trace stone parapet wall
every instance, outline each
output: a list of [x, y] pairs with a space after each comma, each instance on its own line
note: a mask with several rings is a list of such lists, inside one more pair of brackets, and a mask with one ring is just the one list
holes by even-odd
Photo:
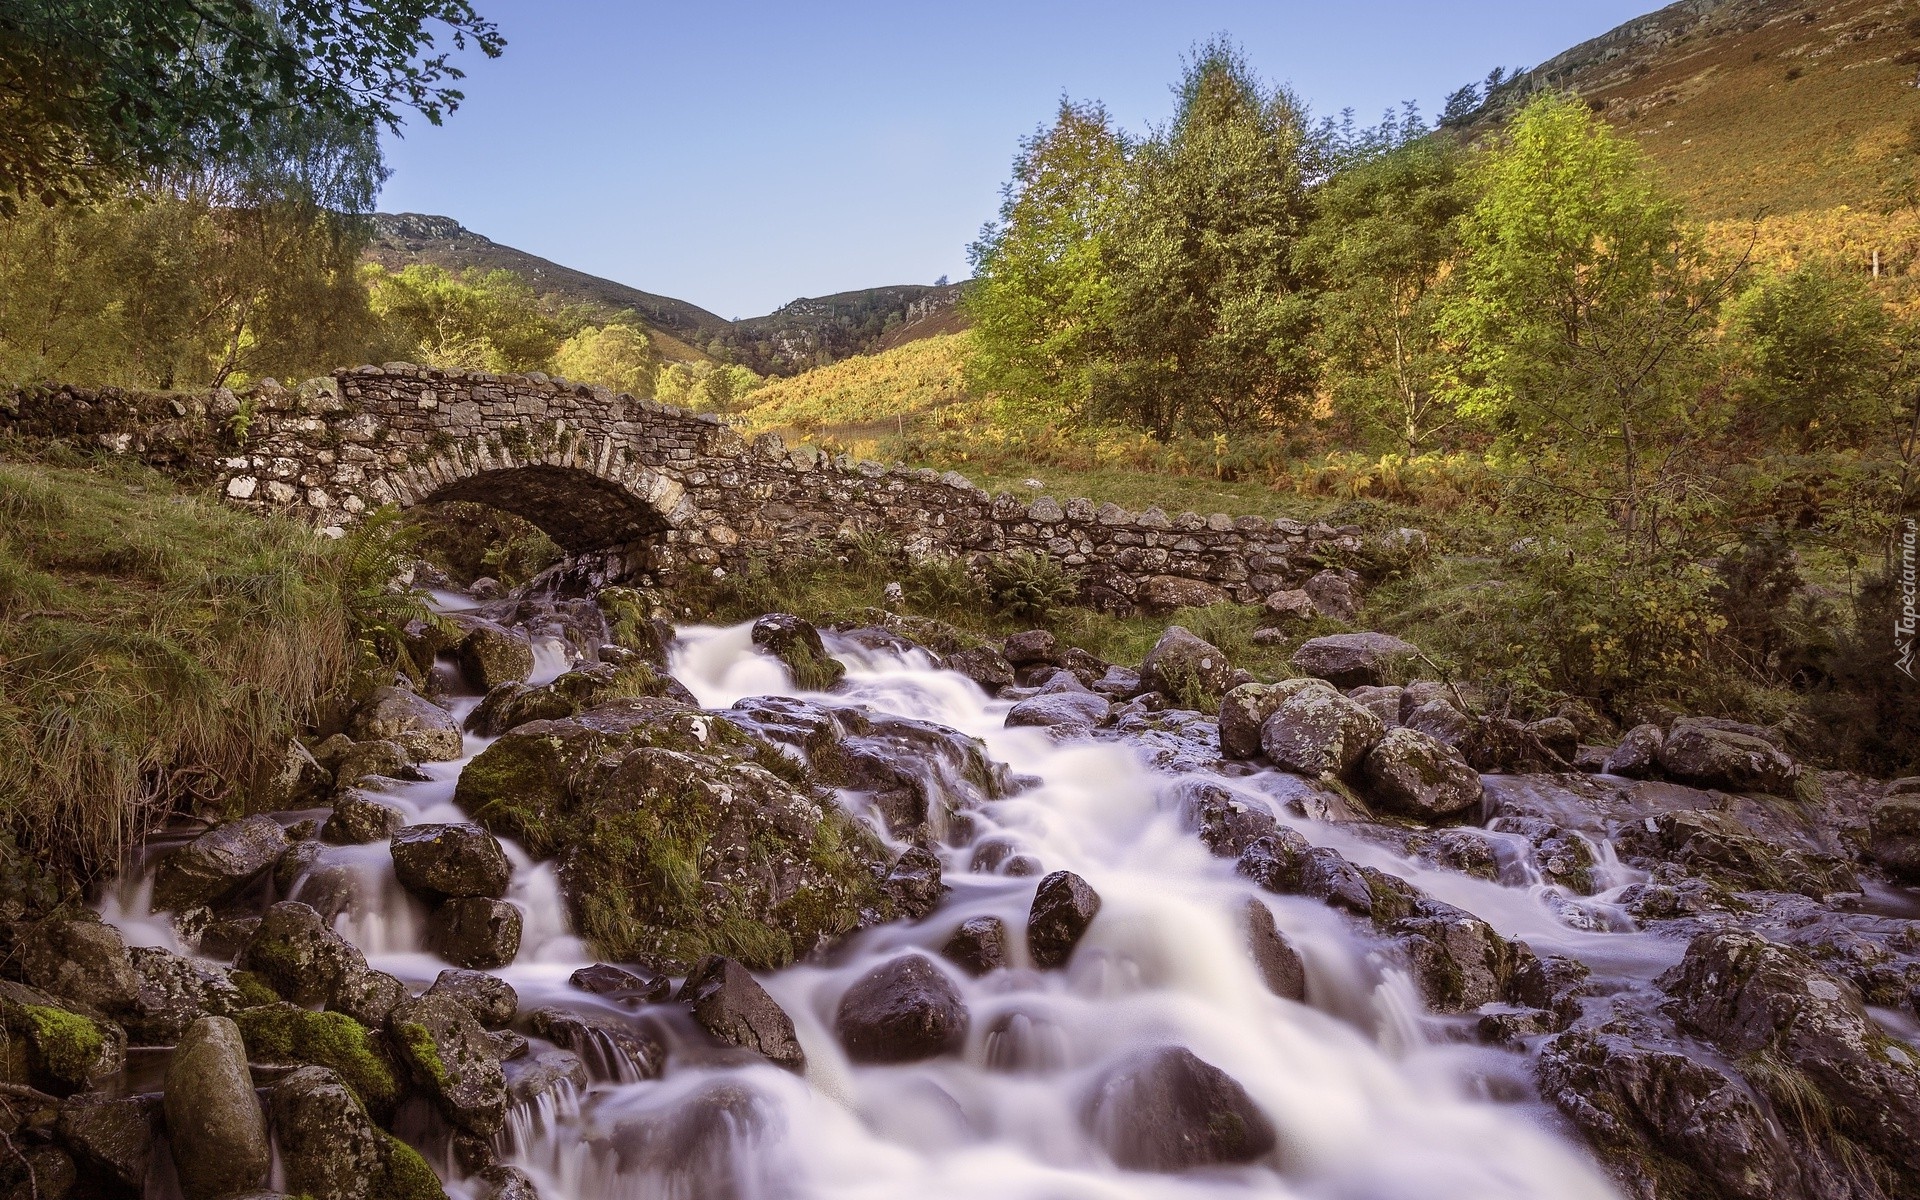
[[1359, 547], [1357, 532], [1264, 517], [1129, 512], [1114, 505], [990, 495], [959, 475], [826, 456], [766, 434], [749, 441], [715, 418], [537, 374], [495, 376], [391, 364], [346, 371], [290, 389], [269, 383], [240, 395], [223, 390], [199, 396], [56, 388], [24, 389], [0, 398], [0, 432], [73, 439], [207, 477], [235, 505], [294, 514], [336, 534], [372, 508], [460, 499], [485, 502], [532, 519], [575, 554], [612, 553], [630, 574], [742, 570], [754, 560], [818, 552], [821, 544], [884, 531], [912, 557], [983, 557], [1021, 549], [1050, 556], [1079, 575], [1093, 600], [1120, 608], [1156, 576], [1210, 584], [1237, 600], [1253, 602]]

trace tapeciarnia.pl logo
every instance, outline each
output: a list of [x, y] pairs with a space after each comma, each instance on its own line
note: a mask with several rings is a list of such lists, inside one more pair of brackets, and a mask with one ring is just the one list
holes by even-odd
[[1920, 522], [1908, 517], [1903, 524], [1901, 564], [1899, 574], [1900, 606], [1893, 625], [1897, 668], [1911, 679], [1915, 679], [1916, 628], [1920, 623], [1916, 599], [1917, 581], [1920, 577], [1916, 564], [1917, 551], [1920, 547]]

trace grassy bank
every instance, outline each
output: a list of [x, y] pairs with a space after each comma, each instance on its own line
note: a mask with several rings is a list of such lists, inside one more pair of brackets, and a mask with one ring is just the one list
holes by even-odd
[[0, 785], [0, 816], [23, 850], [69, 877], [85, 879], [115, 866], [131, 841], [169, 810], [222, 814], [238, 810], [296, 732], [347, 679], [353, 659], [352, 632], [342, 592], [341, 554], [302, 526], [254, 517], [129, 463], [57, 458], [0, 461]]

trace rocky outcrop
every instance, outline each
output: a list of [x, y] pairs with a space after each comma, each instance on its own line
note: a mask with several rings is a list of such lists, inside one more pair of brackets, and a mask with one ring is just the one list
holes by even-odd
[[1407, 728], [1390, 729], [1361, 759], [1359, 774], [1368, 799], [1387, 812], [1425, 822], [1447, 820], [1477, 809], [1481, 799], [1481, 777], [1449, 747], [1429, 736]]

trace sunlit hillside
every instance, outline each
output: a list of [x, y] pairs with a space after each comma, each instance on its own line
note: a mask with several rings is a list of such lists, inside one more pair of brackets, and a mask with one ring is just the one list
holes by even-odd
[[775, 379], [754, 393], [757, 402], [741, 419], [755, 432], [770, 430], [797, 437], [846, 441], [902, 432], [909, 426], [959, 415], [968, 401], [960, 374], [970, 335], [964, 332], [923, 339], [879, 354], [858, 356], [787, 379]]

